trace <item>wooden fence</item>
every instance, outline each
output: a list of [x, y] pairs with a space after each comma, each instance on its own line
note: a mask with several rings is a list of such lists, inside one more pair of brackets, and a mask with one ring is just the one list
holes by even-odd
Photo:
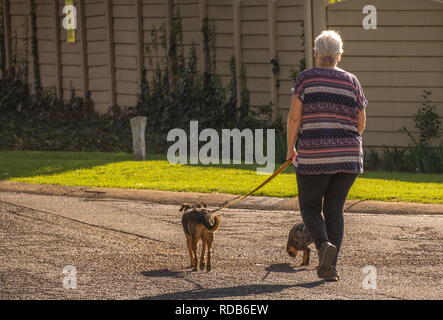
[[[80, 96], [89, 91], [98, 111], [105, 112], [110, 105], [132, 106], [136, 103], [143, 67], [150, 73], [146, 50], [146, 46], [152, 44], [151, 30], [160, 28], [161, 24], [170, 25], [173, 14], [179, 11], [182, 18], [185, 51], [194, 40], [198, 48], [197, 58], [201, 71], [202, 63], [202, 21], [205, 16], [214, 21], [216, 32], [216, 70], [226, 85], [230, 76], [229, 63], [231, 55], [244, 65], [247, 76], [247, 86], [251, 92], [251, 105], [256, 106], [272, 102], [283, 112], [289, 108], [291, 83], [288, 72], [302, 57], [304, 48], [299, 37], [303, 32], [303, 0], [260, 1], [250, 0], [103, 0], [73, 1], [77, 9], [78, 20], [75, 43], [67, 43], [66, 32], [62, 26], [64, 1], [46, 0], [34, 0], [37, 19], [37, 35], [42, 83], [44, 87], [55, 87], [60, 97], [68, 98], [72, 86]], [[8, 61], [14, 56], [16, 47], [20, 49], [30, 32], [29, 25], [31, 10], [31, 0], [3, 0], [8, 44]], [[279, 58], [280, 72], [274, 75], [270, 61], [274, 58]], [[160, 55], [166, 57], [165, 51], [160, 49]], [[31, 67], [30, 80], [34, 76]]]

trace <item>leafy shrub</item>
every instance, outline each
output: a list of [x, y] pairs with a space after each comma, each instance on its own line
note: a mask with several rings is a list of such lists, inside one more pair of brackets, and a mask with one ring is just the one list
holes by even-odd
[[75, 96], [73, 89], [71, 97], [67, 102], [58, 101], [52, 89], [43, 90], [37, 95], [30, 94], [30, 90], [21, 73], [17, 72], [14, 67], [5, 71], [0, 79], [0, 149], [25, 150], [71, 151], [108, 151], [113, 152], [122, 151], [129, 152], [131, 147], [129, 116], [120, 112], [115, 107], [114, 112], [104, 115], [100, 115], [93, 111], [93, 106], [90, 102]]
[[428, 146], [423, 144], [419, 144], [412, 146], [408, 149], [407, 158], [411, 165], [411, 169], [414, 168], [416, 172], [427, 173], [443, 173], [443, 144], [437, 147]]
[[399, 148], [395, 147], [389, 148], [385, 146], [380, 155], [375, 149], [369, 149], [365, 154], [365, 168], [372, 170], [404, 171], [409, 172], [432, 173], [443, 173], [443, 142], [441, 145], [434, 147], [419, 144], [404, 148]]
[[420, 143], [425, 145], [429, 144], [430, 140], [435, 137], [439, 137], [439, 131], [441, 127], [441, 122], [438, 115], [435, 111], [437, 105], [433, 105], [429, 99], [431, 92], [425, 90], [422, 96], [424, 98], [423, 107], [419, 109], [414, 118], [416, 124], [416, 128], [420, 130]]
[[405, 160], [405, 156], [406, 150], [407, 149], [394, 147], [388, 148], [389, 147], [384, 147], [383, 151], [382, 162], [382, 167], [387, 170], [394, 171], [403, 171], [407, 169], [407, 164]]
[[440, 122], [439, 116], [435, 111], [437, 105], [433, 105], [429, 97], [433, 94], [429, 91], [425, 90], [422, 96], [424, 100], [421, 107], [414, 116], [415, 126], [419, 131], [419, 139], [418, 141], [408, 129], [404, 127], [399, 130], [408, 135], [411, 141], [408, 150], [405, 154], [408, 164], [408, 170], [426, 173], [443, 173], [443, 159], [442, 155], [443, 149], [443, 142], [438, 146], [432, 145], [431, 140], [440, 136], [441, 120]]
[[375, 170], [379, 169], [381, 166], [381, 159], [378, 153], [375, 149], [371, 148], [366, 149], [368, 150], [364, 150], [364, 152], [365, 168]]

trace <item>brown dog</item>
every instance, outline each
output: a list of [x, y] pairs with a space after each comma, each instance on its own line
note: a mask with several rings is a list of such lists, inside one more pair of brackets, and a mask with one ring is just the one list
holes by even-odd
[[307, 229], [303, 223], [300, 223], [293, 226], [288, 236], [287, 247], [287, 251], [288, 255], [295, 258], [298, 252], [299, 251], [303, 251], [303, 256], [301, 266], [308, 266], [310, 262], [310, 254], [311, 250], [308, 246], [313, 243], [313, 240]]
[[197, 246], [199, 241], [202, 240], [202, 249], [200, 261], [200, 270], [203, 270], [205, 266], [205, 252], [207, 249], [207, 255], [206, 268], [208, 272], [211, 270], [211, 256], [212, 244], [214, 240], [214, 233], [219, 230], [221, 223], [221, 215], [211, 215], [206, 208], [207, 204], [203, 202], [194, 205], [184, 202], [179, 210], [184, 212], [182, 218], [182, 224], [186, 239], [191, 263], [191, 267], [193, 267], [193, 271], [197, 271], [199, 266], [197, 251]]

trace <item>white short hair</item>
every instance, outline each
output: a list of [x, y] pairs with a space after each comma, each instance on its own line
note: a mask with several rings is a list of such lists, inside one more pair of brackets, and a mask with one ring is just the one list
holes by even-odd
[[339, 57], [343, 52], [343, 42], [340, 35], [335, 31], [331, 30], [327, 30], [322, 32], [315, 40], [314, 50], [318, 55], [320, 60], [325, 64], [332, 65], [337, 63]]

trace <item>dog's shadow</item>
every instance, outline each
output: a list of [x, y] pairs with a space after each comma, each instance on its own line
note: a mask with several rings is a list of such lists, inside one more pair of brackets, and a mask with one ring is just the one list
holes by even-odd
[[156, 270], [153, 270], [141, 272], [142, 275], [148, 277], [168, 277], [183, 278], [185, 274], [185, 272], [183, 271], [174, 271], [167, 269], [160, 269]]
[[203, 289], [203, 287], [199, 284], [191, 280], [186, 278], [185, 275], [189, 273], [189, 271], [174, 271], [167, 269], [160, 269], [156, 270], [153, 270], [141, 272], [142, 275], [146, 277], [150, 277], [157, 278], [159, 277], [172, 278], [182, 279], [192, 284], [198, 289]]
[[268, 277], [271, 272], [284, 273], [295, 273], [299, 272], [304, 271], [307, 269], [305, 268], [296, 269], [288, 263], [281, 263], [279, 264], [273, 264], [265, 268], [266, 273], [262, 280], [263, 281]]

